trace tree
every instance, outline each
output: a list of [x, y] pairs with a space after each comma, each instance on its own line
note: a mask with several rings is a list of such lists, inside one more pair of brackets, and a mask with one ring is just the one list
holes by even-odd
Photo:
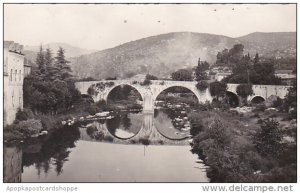
[[269, 118], [262, 121], [261, 127], [260, 131], [258, 131], [254, 138], [254, 144], [258, 152], [263, 156], [270, 156], [277, 157], [280, 153], [282, 149], [281, 141], [282, 139], [282, 134], [279, 129], [278, 127], [279, 123]]
[[241, 99], [245, 99], [244, 100], [247, 104], [247, 97], [253, 94], [253, 92], [252, 85], [250, 84], [241, 84], [237, 86], [236, 91], [238, 95], [239, 96], [243, 98]]
[[155, 76], [150, 74], [147, 74], [145, 78], [149, 80], [157, 80], [159, 79]]
[[64, 56], [65, 50], [63, 48], [59, 47], [59, 49], [55, 58], [55, 67], [57, 68], [59, 77], [62, 80], [68, 80], [72, 78], [73, 77], [71, 73], [71, 69], [69, 65], [68, 66], [69, 61], [65, 59], [65, 54]]
[[37, 54], [36, 61], [36, 65], [42, 74], [43, 73], [45, 72], [45, 64], [44, 53], [42, 45], [41, 45], [38, 53]]
[[45, 66], [48, 67], [53, 65], [53, 60], [54, 60], [52, 56], [52, 51], [49, 47], [48, 49], [47, 47], [46, 52], [44, 56]]
[[205, 71], [209, 69], [209, 63], [205, 61], [204, 62], [199, 60], [201, 59], [199, 58], [197, 67], [195, 68], [195, 72], [196, 80], [198, 81], [202, 80], [206, 80], [208, 79], [207, 75]]
[[209, 88], [210, 92], [212, 96], [217, 98], [218, 101], [220, 97], [224, 97], [226, 93], [227, 87], [228, 86], [224, 83], [217, 81], [210, 83]]
[[191, 81], [192, 79], [192, 72], [189, 70], [185, 69], [181, 69], [175, 72], [173, 72], [171, 76], [173, 80], [178, 81]]
[[259, 56], [257, 52], [254, 59], [254, 64], [258, 64], [259, 62]]
[[24, 79], [23, 89], [24, 101], [24, 106], [29, 108], [36, 113], [47, 113], [56, 114], [68, 110], [75, 104], [79, 101], [81, 97], [80, 92], [76, 88], [72, 76], [70, 67], [67, 65], [68, 61], [64, 58], [64, 50], [61, 48], [59, 49], [57, 57], [55, 59], [55, 64], [53, 61], [51, 50], [47, 49], [45, 54], [41, 47], [36, 59], [37, 67], [32, 67], [32, 73]]
[[243, 44], [235, 44], [237, 45], [233, 45], [235, 46], [229, 50], [229, 55], [228, 53], [229, 57], [228, 58], [229, 62], [235, 64], [239, 62], [243, 56], [244, 46]]
[[201, 91], [205, 91], [208, 87], [209, 86], [207, 82], [202, 80], [203, 81], [199, 81], [196, 85], [196, 88]]
[[292, 87], [290, 87], [287, 94], [284, 99], [284, 108], [290, 112], [290, 116], [292, 119], [297, 118], [297, 79], [294, 79], [292, 82]]

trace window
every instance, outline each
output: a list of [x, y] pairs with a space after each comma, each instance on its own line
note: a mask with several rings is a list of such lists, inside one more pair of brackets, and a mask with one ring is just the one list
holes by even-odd
[[19, 98], [19, 105], [21, 105], [21, 95]]
[[10, 76], [10, 81], [12, 81], [13, 71], [13, 69], [11, 69]]
[[12, 107], [14, 107], [14, 96], [12, 96]]
[[15, 81], [17, 81], [17, 70], [15, 70]]
[[21, 70], [19, 70], [19, 81], [21, 81]]

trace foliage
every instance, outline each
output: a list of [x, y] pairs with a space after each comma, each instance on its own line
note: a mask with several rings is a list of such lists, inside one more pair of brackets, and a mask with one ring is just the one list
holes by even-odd
[[14, 129], [18, 130], [19, 131], [26, 137], [30, 137], [39, 133], [42, 129], [43, 128], [40, 120], [32, 119], [27, 119], [29, 120], [21, 121], [15, 125]]
[[185, 69], [181, 69], [177, 71], [172, 73], [171, 75], [172, 79], [172, 80], [179, 81], [191, 81], [192, 79], [192, 71]]
[[68, 64], [70, 62], [66, 60], [64, 54], [64, 50], [60, 48], [54, 60], [52, 57], [51, 49], [47, 49], [45, 54], [41, 48], [36, 60], [38, 68], [32, 67], [31, 74], [24, 79], [23, 89], [24, 97], [24, 106], [31, 108], [34, 112], [39, 113], [37, 112], [56, 114], [70, 109], [73, 105], [78, 103], [80, 99], [80, 92], [76, 89], [70, 67]]
[[190, 133], [192, 136], [196, 136], [200, 132], [202, 131], [204, 126], [203, 127], [203, 123], [201, 119], [199, 119], [198, 115], [195, 113], [193, 113], [189, 115], [189, 119], [191, 124], [191, 128]]
[[209, 89], [212, 96], [217, 98], [218, 100], [219, 98], [220, 97], [224, 97], [226, 93], [227, 87], [227, 85], [221, 82], [216, 81], [209, 84]]
[[247, 97], [253, 94], [253, 92], [252, 85], [250, 84], [239, 84], [236, 89], [236, 91], [238, 95], [238, 96], [242, 97], [242, 98], [245, 102], [247, 105]]
[[141, 83], [139, 84], [143, 86], [151, 85], [152, 84], [151, 80], [147, 79], [146, 79]]
[[77, 81], [96, 81], [96, 79], [92, 77], [88, 77], [80, 79]]
[[226, 49], [225, 48], [222, 52], [218, 52], [217, 57], [217, 59], [216, 64], [222, 66], [232, 66], [238, 62], [243, 56], [244, 46], [241, 44], [235, 44], [230, 50]]
[[297, 118], [297, 81], [295, 78], [292, 83], [292, 87], [289, 88], [288, 93], [285, 97], [284, 100], [284, 108], [289, 111], [290, 117], [291, 119], [296, 118]]
[[22, 121], [26, 120], [31, 119], [34, 117], [33, 112], [32, 113], [31, 109], [25, 108], [21, 110], [20, 108], [16, 114], [16, 120]]
[[197, 67], [195, 69], [195, 73], [196, 79], [197, 81], [206, 80], [208, 79], [207, 75], [205, 71], [209, 69], [209, 63], [205, 61], [204, 62], [199, 60], [201, 59], [199, 58]]
[[199, 91], [205, 91], [208, 87], [209, 86], [207, 82], [202, 80], [202, 81], [197, 82], [196, 87]]
[[104, 80], [117, 80], [117, 77], [108, 77]]
[[260, 60], [260, 59], [257, 53], [254, 58], [255, 59], [251, 59], [249, 52], [247, 55], [243, 55], [243, 45], [239, 44], [234, 46], [229, 52], [225, 51], [223, 57], [223, 54], [219, 52], [217, 56], [217, 64], [227, 65], [231, 67], [233, 73], [224, 79], [223, 82], [228, 83], [244, 84], [250, 82], [253, 84], [276, 85], [282, 84], [281, 79], [275, 75], [275, 71], [274, 64], [271, 60]]
[[253, 94], [253, 92], [252, 85], [250, 84], [241, 84], [237, 86], [236, 90], [237, 94], [243, 98], [247, 98], [249, 96]]
[[147, 74], [145, 78], [148, 80], [157, 80], [159, 79], [155, 76], [150, 74]]
[[282, 149], [281, 141], [282, 139], [282, 135], [278, 127], [279, 123], [273, 120], [268, 118], [269, 119], [262, 120], [261, 127], [260, 131], [254, 136], [254, 143], [257, 150], [262, 156], [266, 156], [270, 155], [275, 157], [279, 155]]
[[85, 111], [89, 113], [90, 115], [94, 115], [102, 110], [97, 106], [98, 105], [92, 104], [88, 106], [85, 108]]

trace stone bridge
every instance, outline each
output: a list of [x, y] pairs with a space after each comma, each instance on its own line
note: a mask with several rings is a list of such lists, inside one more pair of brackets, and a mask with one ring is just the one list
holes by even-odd
[[[143, 85], [137, 81], [129, 80], [105, 80], [101, 81], [96, 81], [76, 82], [76, 88], [83, 94], [91, 94], [95, 102], [101, 100], [107, 100], [109, 94], [115, 87], [123, 85], [128, 85], [134, 88], [141, 94], [143, 102], [143, 112], [154, 112], [154, 103], [158, 95], [163, 91], [169, 88], [174, 87], [183, 87], [188, 89], [195, 94], [199, 102], [203, 103], [207, 101], [211, 102], [213, 99], [208, 89], [203, 91], [199, 91], [196, 87], [197, 81], [179, 81], [157, 80], [152, 80], [150, 85]], [[271, 96], [277, 96], [283, 99], [287, 93], [289, 86], [275, 85], [253, 85], [253, 90], [254, 94], [248, 97], [247, 101], [252, 101], [254, 98], [259, 97], [264, 100], [268, 99]], [[238, 84], [227, 84], [227, 92], [234, 94], [239, 101], [236, 91]], [[90, 88], [90, 92], [88, 91]]]

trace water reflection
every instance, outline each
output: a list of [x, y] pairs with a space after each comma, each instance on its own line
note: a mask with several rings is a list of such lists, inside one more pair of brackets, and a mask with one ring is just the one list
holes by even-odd
[[135, 113], [137, 114], [131, 113], [122, 113], [124, 114], [119, 114], [114, 117], [114, 118], [106, 120], [106, 125], [109, 132], [114, 136], [118, 138], [124, 139], [128, 139], [133, 137], [134, 136], [141, 130], [143, 121], [143, 114], [141, 113]]
[[66, 161], [68, 161], [68, 157], [70, 153], [70, 148], [74, 148], [76, 142], [80, 137], [80, 133], [77, 127], [76, 126], [72, 127], [65, 127], [56, 131], [50, 136], [40, 140], [35, 143], [28, 145], [23, 146], [23, 167], [28, 167], [33, 165], [36, 169], [38, 177], [43, 173], [46, 174], [52, 169], [55, 171], [56, 175], [60, 175], [63, 171], [63, 166]]
[[4, 182], [21, 182], [22, 164], [22, 149], [18, 147], [14, 146], [4, 146], [4, 155], [3, 153], [4, 159]]
[[155, 127], [163, 136], [168, 138], [171, 139], [185, 139], [190, 134], [189, 129], [190, 131], [190, 124], [187, 116], [186, 111], [178, 109], [176, 110], [174, 109], [163, 108], [159, 109], [155, 109], [154, 116], [154, 123]]
[[[164, 109], [155, 110], [155, 118], [151, 115], [146, 115], [139, 113], [125, 113], [117, 115], [114, 118], [105, 120], [103, 119], [77, 124], [59, 129], [48, 135], [34, 140], [21, 148], [12, 147], [14, 148], [5, 147], [4, 154], [5, 158], [4, 173], [6, 182], [18, 181], [29, 182], [137, 182], [159, 182], [163, 181], [172, 182], [207, 182], [206, 172], [197, 169], [201, 164], [195, 162], [198, 157], [190, 152], [190, 146], [169, 146], [168, 144], [160, 145], [151, 145], [145, 146], [140, 143], [132, 145], [127, 145], [117, 144], [113, 139], [109, 140], [106, 135], [127, 139], [137, 135], [142, 136], [151, 136], [150, 140], [158, 139], [161, 140], [161, 136], [166, 136], [173, 139], [181, 139], [184, 135], [177, 135], [176, 132], [183, 133], [182, 129], [184, 125], [178, 126], [174, 120], [179, 118], [185, 121], [186, 114], [181, 110], [175, 111]], [[157, 127], [159, 133], [155, 134], [150, 130]], [[88, 138], [92, 141], [86, 141], [82, 138]], [[185, 131], [186, 135], [190, 132]]]

